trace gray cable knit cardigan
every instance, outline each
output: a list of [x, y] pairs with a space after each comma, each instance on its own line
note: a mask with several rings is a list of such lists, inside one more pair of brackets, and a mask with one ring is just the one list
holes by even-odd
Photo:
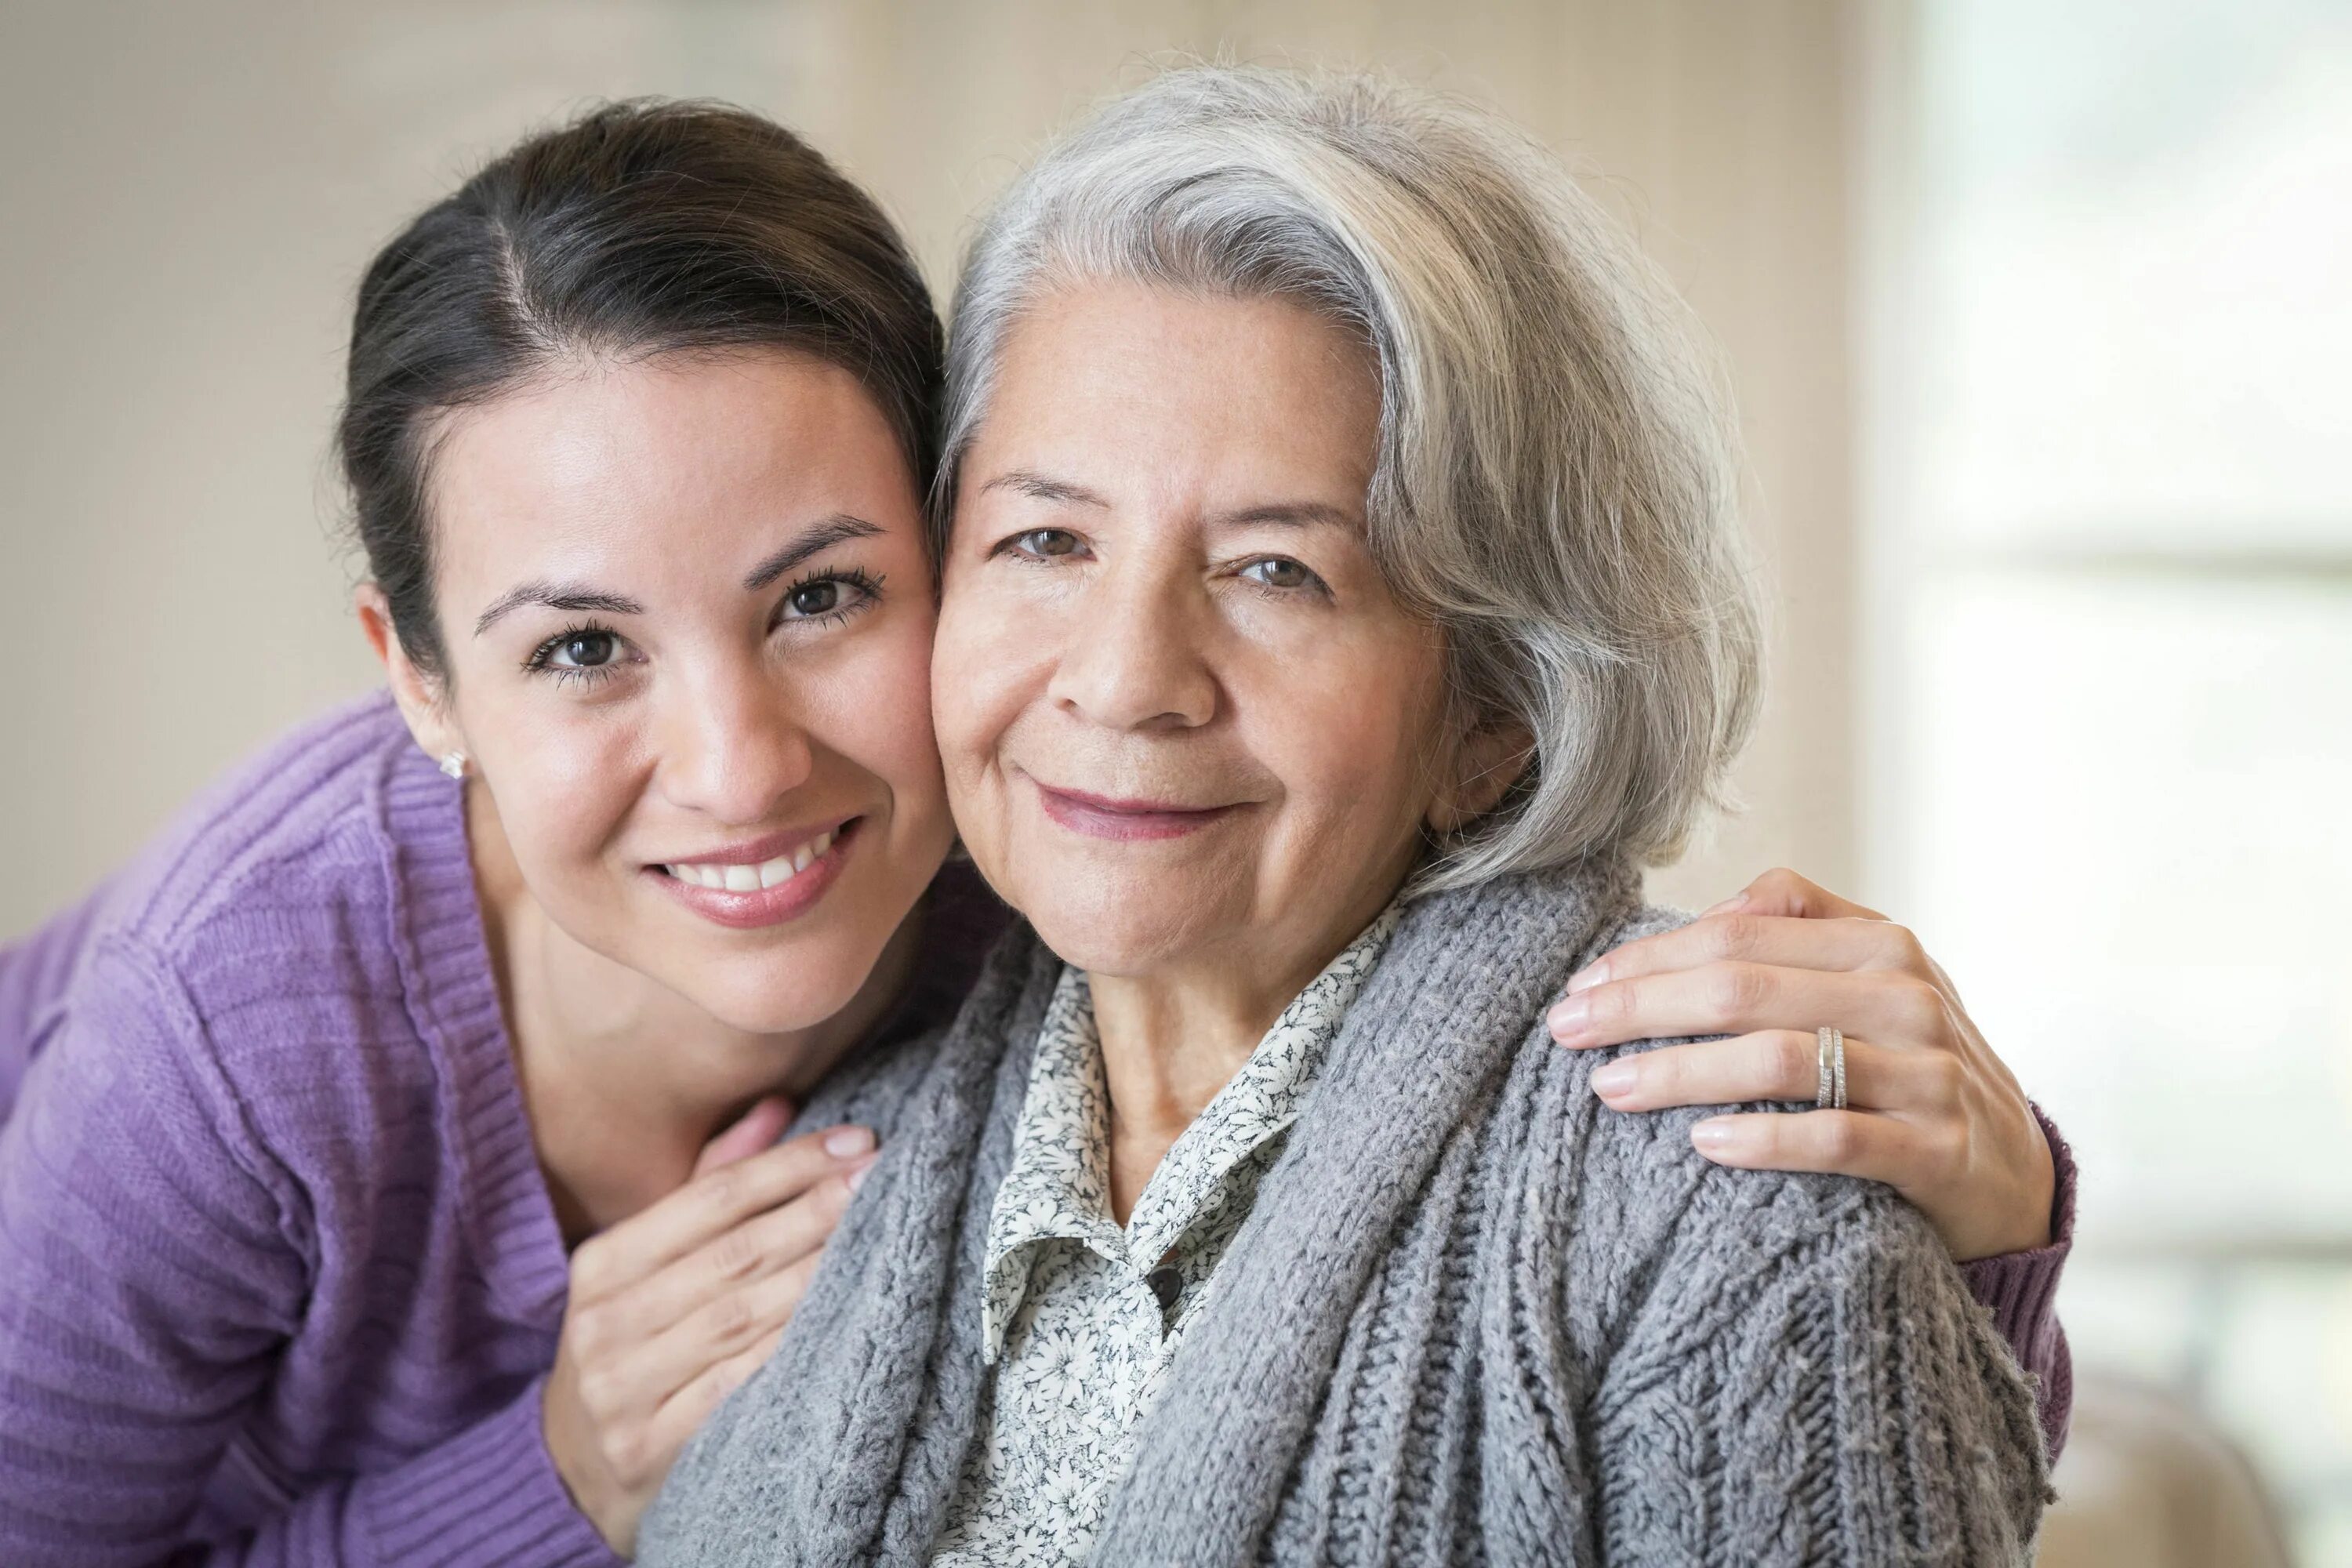
[[[1602, 1054], [1559, 1050], [1540, 1026], [1542, 1009], [1581, 959], [1676, 918], [1637, 908], [1633, 875], [1609, 868], [1509, 879], [1414, 903], [1342, 1029], [1300, 1121], [1220, 1269], [1219, 1298], [1188, 1334], [1097, 1543], [1095, 1562], [1118, 1564], [1460, 1563], [1739, 1564], [2025, 1563], [2048, 1489], [2032, 1392], [1926, 1222], [1886, 1187], [1851, 1180], [1725, 1172], [1696, 1157], [1686, 1138], [1695, 1112], [1626, 1117], [1605, 1111], [1586, 1086]], [[778, 1351], [689, 1445], [641, 1531], [639, 1560], [655, 1567], [925, 1562], [977, 1427], [984, 1237], [1058, 961], [1016, 927], [944, 1040], [893, 1050], [840, 1076], [803, 1120], [877, 1122], [887, 1142]]]

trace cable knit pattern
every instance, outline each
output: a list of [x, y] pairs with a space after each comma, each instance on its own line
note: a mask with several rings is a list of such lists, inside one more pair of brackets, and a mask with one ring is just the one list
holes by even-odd
[[[1539, 1024], [1544, 1005], [1585, 957], [1676, 918], [1637, 909], [1630, 873], [1593, 869], [1504, 880], [1414, 904], [1357, 1004], [1138, 1436], [1134, 1467], [1111, 1500], [1093, 1561], [1163, 1567], [1250, 1563], [2025, 1563], [2048, 1489], [2032, 1391], [1923, 1218], [1883, 1186], [1837, 1178], [1727, 1172], [1696, 1157], [1686, 1135], [1699, 1111], [1619, 1117], [1589, 1093], [1590, 1070], [1612, 1054], [1559, 1051]], [[1008, 937], [944, 1047], [899, 1049], [811, 1118], [869, 1117], [889, 1103], [901, 1130], [862, 1189], [780, 1350], [694, 1440], [643, 1528], [640, 1560], [650, 1564], [914, 1563], [929, 1558], [975, 1430], [982, 1387], [981, 1297], [990, 1200], [1003, 1174], [1055, 963], [1025, 930]]]

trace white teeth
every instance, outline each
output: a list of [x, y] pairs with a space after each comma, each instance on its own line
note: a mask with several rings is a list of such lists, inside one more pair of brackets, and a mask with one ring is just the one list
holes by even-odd
[[825, 854], [835, 843], [835, 833], [828, 830], [794, 851], [758, 865], [673, 864], [663, 868], [670, 875], [691, 885], [740, 892], [772, 888], [787, 880]]

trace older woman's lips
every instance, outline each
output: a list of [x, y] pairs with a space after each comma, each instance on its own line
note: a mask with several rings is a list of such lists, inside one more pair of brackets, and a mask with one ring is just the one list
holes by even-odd
[[1158, 802], [1114, 799], [1050, 787], [1040, 783], [1036, 785], [1045, 812], [1060, 826], [1087, 837], [1122, 841], [1169, 839], [1182, 837], [1207, 827], [1235, 809], [1232, 805], [1193, 809]]

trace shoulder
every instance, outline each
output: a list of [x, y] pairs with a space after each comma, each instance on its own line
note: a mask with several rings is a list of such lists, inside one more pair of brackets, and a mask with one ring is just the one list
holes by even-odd
[[304, 724], [213, 786], [116, 883], [61, 1005], [56, 1037], [26, 1081], [69, 1074], [139, 1087], [181, 1081], [200, 1088], [218, 1127], [298, 1164], [346, 1163], [383, 1127], [417, 1121], [443, 1077], [422, 1037], [426, 973], [445, 969], [494, 1004], [495, 987], [481, 959], [460, 802], [412, 742], [389, 700], [378, 695]]
[[383, 867], [394, 837], [396, 798], [404, 776], [423, 763], [389, 699], [379, 692], [294, 728], [202, 792], [120, 878], [110, 901], [110, 921], [163, 953], [194, 957], [212, 934], [284, 916], [289, 901], [310, 908], [321, 894], [341, 904], [366, 898], [366, 873]]
[[1590, 1052], [1562, 1049], [1550, 1039], [1541, 1011], [1577, 967], [1628, 941], [1684, 926], [1691, 915], [1627, 897], [1601, 900], [1554, 876], [1511, 879], [1512, 887], [1478, 890], [1475, 919], [1500, 914], [1526, 928], [1555, 921], [1564, 939], [1542, 967], [1541, 1003], [1525, 1017], [1506, 1088], [1491, 1113], [1524, 1151], [1532, 1208], [1559, 1249], [1573, 1291], [1612, 1298], [1621, 1310], [1633, 1310], [1664, 1291], [1731, 1309], [1741, 1286], [1796, 1270], [1832, 1273], [1895, 1258], [1915, 1258], [1964, 1293], [1958, 1276], [1925, 1218], [1888, 1186], [1853, 1177], [1725, 1168], [1702, 1158], [1690, 1140], [1696, 1123], [1726, 1110], [1794, 1110], [1772, 1105], [1683, 1107], [1640, 1114], [1612, 1111], [1591, 1089], [1592, 1071], [1616, 1058], [1682, 1042], [1653, 1039]]

